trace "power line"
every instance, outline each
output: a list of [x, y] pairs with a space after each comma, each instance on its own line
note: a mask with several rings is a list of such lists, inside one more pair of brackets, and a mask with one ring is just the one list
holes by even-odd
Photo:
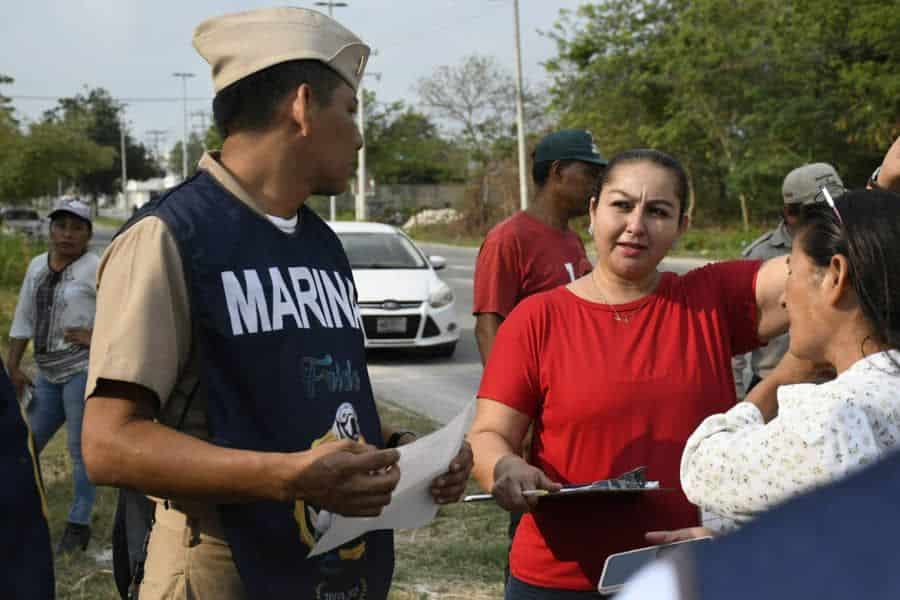
[[[127, 97], [118, 98], [114, 97], [113, 100], [126, 103], [151, 103], [182, 102], [184, 98], [178, 97], [139, 97], [135, 98]], [[76, 96], [46, 96], [24, 95], [3, 95], [3, 97], [15, 100], [46, 101], [56, 101], [66, 99], [74, 99]], [[210, 97], [189, 97], [185, 99], [190, 102], [194, 102], [203, 101], [207, 102], [213, 99]]]

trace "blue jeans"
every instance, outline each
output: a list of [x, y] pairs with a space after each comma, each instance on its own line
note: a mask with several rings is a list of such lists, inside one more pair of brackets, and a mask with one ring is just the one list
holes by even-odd
[[504, 600], [576, 600], [599, 599], [604, 598], [597, 592], [569, 590], [564, 590], [552, 588], [545, 588], [533, 586], [510, 575], [507, 581], [505, 592]]
[[40, 375], [35, 379], [33, 397], [28, 409], [28, 417], [38, 455], [63, 424], [67, 424], [67, 447], [73, 466], [74, 496], [68, 519], [72, 523], [88, 525], [96, 495], [96, 488], [88, 479], [81, 452], [81, 437], [84, 408], [84, 397], [87, 375], [86, 371], [75, 375], [63, 383], [53, 384]]

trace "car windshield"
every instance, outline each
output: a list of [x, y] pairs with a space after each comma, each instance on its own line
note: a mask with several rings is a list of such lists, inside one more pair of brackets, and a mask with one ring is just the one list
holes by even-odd
[[352, 269], [417, 269], [428, 268], [425, 259], [414, 245], [403, 236], [392, 233], [342, 233], [338, 234], [348, 256]]
[[40, 217], [36, 211], [27, 209], [9, 209], [4, 211], [2, 215], [5, 220], [39, 220]]

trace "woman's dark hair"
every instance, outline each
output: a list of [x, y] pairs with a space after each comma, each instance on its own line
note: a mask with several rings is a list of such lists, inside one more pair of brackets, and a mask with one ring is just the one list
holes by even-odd
[[621, 165], [639, 162], [649, 162], [670, 172], [676, 180], [676, 195], [679, 201], [679, 223], [686, 212], [690, 187], [689, 179], [683, 167], [674, 157], [661, 151], [652, 149], [634, 149], [622, 152], [616, 155], [610, 160], [595, 186], [592, 197], [598, 198], [603, 187], [609, 183], [616, 168]]
[[218, 92], [213, 101], [213, 115], [215, 124], [222, 137], [243, 130], [256, 131], [264, 129], [271, 125], [278, 108], [288, 94], [294, 92], [300, 85], [309, 84], [315, 100], [320, 106], [327, 106], [331, 103], [334, 92], [344, 80], [337, 73], [320, 61], [304, 59], [284, 62], [269, 67], [241, 79]]
[[827, 204], [820, 202], [805, 206], [795, 229], [795, 238], [804, 254], [817, 266], [823, 268], [828, 266], [833, 256], [840, 254], [846, 257], [849, 265], [849, 278], [857, 297], [864, 315], [871, 325], [879, 342], [891, 348], [900, 348], [900, 195], [884, 190], [869, 190], [862, 189], [847, 192], [834, 200], [841, 217]]
[[548, 161], [534, 162], [532, 166], [532, 177], [533, 181], [537, 187], [543, 187], [546, 183], [549, 177], [550, 171], [554, 162], [559, 162], [559, 170], [563, 170], [571, 164], [577, 162], [576, 160], [560, 160], [556, 161], [550, 160]]

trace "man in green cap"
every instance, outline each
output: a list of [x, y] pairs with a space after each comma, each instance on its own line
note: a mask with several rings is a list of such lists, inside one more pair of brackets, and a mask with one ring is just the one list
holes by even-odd
[[534, 196], [527, 210], [518, 212], [495, 226], [488, 233], [480, 249], [475, 268], [473, 313], [476, 318], [475, 333], [483, 365], [487, 359], [499, 326], [517, 304], [527, 297], [571, 282], [592, 270], [580, 236], [569, 228], [569, 219], [587, 214], [591, 190], [607, 162], [600, 154], [590, 132], [582, 129], [564, 129], [547, 135], [539, 141], [533, 154], [532, 178], [535, 186]]
[[[535, 186], [535, 194], [527, 210], [520, 211], [498, 224], [489, 231], [480, 249], [475, 268], [473, 310], [476, 320], [475, 334], [483, 366], [486, 362], [500, 325], [516, 305], [528, 296], [564, 285], [590, 272], [592, 268], [580, 236], [568, 227], [570, 219], [587, 214], [591, 192], [607, 162], [600, 154], [589, 131], [581, 129], [564, 129], [547, 135], [539, 141], [533, 154], [532, 178]], [[514, 536], [521, 514], [510, 513], [509, 539]], [[523, 451], [527, 453], [531, 441], [527, 439]]]

